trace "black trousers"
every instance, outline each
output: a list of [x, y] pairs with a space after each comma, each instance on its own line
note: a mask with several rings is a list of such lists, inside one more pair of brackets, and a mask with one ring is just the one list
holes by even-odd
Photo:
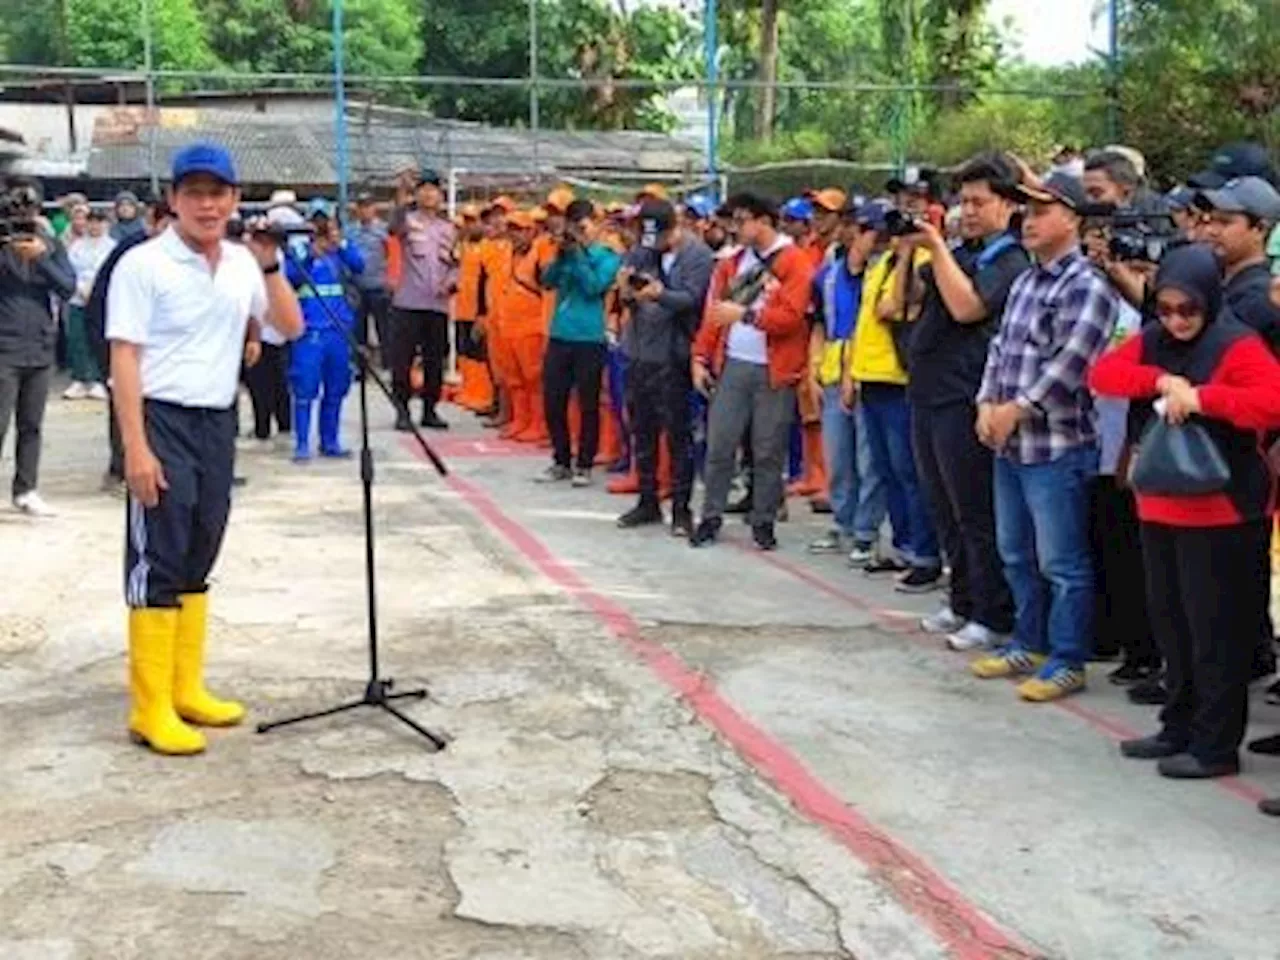
[[975, 433], [976, 411], [972, 404], [960, 403], [937, 407], [911, 404], [912, 440], [920, 482], [943, 549], [951, 566], [950, 607], [957, 615], [1004, 634], [1012, 632], [1014, 617], [1013, 601], [997, 550], [994, 510], [993, 453], [979, 442]]
[[441, 396], [444, 368], [449, 355], [448, 320], [445, 314], [437, 311], [394, 308], [390, 315], [390, 356], [388, 360], [392, 373], [393, 389], [397, 398], [407, 403], [412, 394], [410, 387], [410, 371], [415, 357], [421, 354], [424, 370], [424, 382], [422, 396], [427, 409], [434, 409]]
[[576, 392], [581, 414], [581, 429], [575, 465], [581, 470], [591, 470], [598, 451], [600, 424], [599, 402], [607, 350], [604, 343], [575, 342], [552, 339], [548, 342], [543, 371], [544, 402], [548, 428], [551, 435], [555, 464], [567, 468], [574, 465], [568, 417], [570, 394]]
[[117, 481], [123, 481], [125, 477], [123, 444], [114, 404], [114, 391], [109, 393], [108, 412], [108, 426], [109, 460], [107, 471], [108, 476]]
[[125, 599], [130, 608], [177, 607], [181, 594], [206, 592], [208, 577], [220, 550], [229, 516], [237, 424], [234, 410], [190, 408], [154, 401], [144, 402], [144, 423], [149, 445], [160, 462], [168, 485], [154, 508], [145, 508], [131, 495], [128, 499], [125, 562]]
[[53, 370], [52, 366], [30, 367], [9, 366], [0, 361], [0, 445], [1, 449], [11, 418], [15, 426], [15, 472], [12, 485], [12, 496], [18, 497], [37, 488], [42, 447], [42, 426]]
[[1247, 724], [1248, 687], [1263, 594], [1260, 585], [1270, 581], [1269, 526], [1265, 519], [1229, 527], [1181, 528], [1142, 523], [1141, 532], [1150, 614], [1155, 636], [1166, 661], [1166, 680], [1170, 697], [1161, 714], [1163, 737], [1206, 763], [1234, 761]]
[[369, 324], [372, 319], [379, 347], [385, 363], [390, 340], [389, 318], [390, 304], [390, 294], [385, 290], [372, 290], [360, 289], [360, 301], [357, 313], [356, 337], [362, 345], [369, 345]]
[[693, 483], [692, 429], [690, 406], [691, 378], [688, 364], [661, 364], [638, 362], [632, 364], [628, 371], [629, 406], [633, 423], [636, 461], [641, 499], [658, 503], [657, 469], [660, 438], [665, 431], [672, 467], [673, 510], [688, 513]]
[[255, 366], [245, 368], [243, 378], [249, 390], [253, 411], [255, 437], [263, 441], [271, 436], [271, 425], [274, 418], [277, 431], [283, 434], [290, 434], [292, 418], [290, 393], [287, 380], [288, 346], [263, 343], [261, 358]]
[[1117, 487], [1114, 476], [1097, 476], [1090, 486], [1090, 541], [1096, 575], [1094, 653], [1108, 656], [1122, 651], [1125, 661], [1158, 667], [1161, 659], [1152, 630], [1146, 602], [1146, 586], [1140, 528], [1133, 492]]

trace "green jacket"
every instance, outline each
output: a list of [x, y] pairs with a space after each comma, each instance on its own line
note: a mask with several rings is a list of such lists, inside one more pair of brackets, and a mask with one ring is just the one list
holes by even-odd
[[611, 287], [621, 264], [621, 257], [604, 244], [593, 244], [583, 249], [562, 253], [545, 270], [542, 277], [543, 286], [557, 291], [557, 302], [550, 329], [551, 339], [574, 342], [604, 343], [606, 339], [604, 299]]

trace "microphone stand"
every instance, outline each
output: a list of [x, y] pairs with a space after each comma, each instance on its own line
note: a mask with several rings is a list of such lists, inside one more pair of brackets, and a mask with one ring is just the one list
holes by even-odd
[[[395, 707], [391, 701], [406, 699], [424, 700], [428, 694], [425, 688], [393, 693], [394, 679], [382, 677], [380, 670], [373, 509], [374, 464], [369, 439], [367, 384], [371, 379], [398, 412], [407, 412], [407, 407], [374, 369], [367, 349], [341, 321], [323, 298], [317, 297], [327, 325], [345, 336], [362, 373], [358, 383], [361, 434], [360, 463], [365, 550], [365, 586], [366, 590], [369, 673], [363, 697], [333, 707], [258, 725], [257, 732], [262, 735], [272, 730], [366, 707], [379, 709], [389, 714], [427, 740], [435, 753], [446, 748], [446, 742], [442, 737], [416, 722]], [[272, 232], [286, 258], [307, 284], [316, 289], [314, 278], [302, 258], [289, 248], [286, 235]], [[449, 470], [409, 417], [413, 436], [440, 476], [446, 476]]]

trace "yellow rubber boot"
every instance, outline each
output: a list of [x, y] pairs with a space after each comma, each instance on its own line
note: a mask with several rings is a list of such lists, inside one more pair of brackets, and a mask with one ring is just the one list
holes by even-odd
[[203, 672], [208, 614], [208, 597], [206, 593], [184, 595], [180, 597], [174, 667], [174, 706], [179, 716], [191, 723], [203, 726], [220, 727], [232, 726], [241, 722], [245, 715], [245, 707], [241, 703], [217, 699], [204, 687]]
[[132, 737], [158, 753], [169, 755], [188, 755], [202, 752], [206, 745], [205, 736], [184, 723], [175, 711], [173, 701], [174, 653], [178, 624], [178, 609], [145, 608], [131, 610], [129, 616], [129, 654], [131, 705], [129, 728]]

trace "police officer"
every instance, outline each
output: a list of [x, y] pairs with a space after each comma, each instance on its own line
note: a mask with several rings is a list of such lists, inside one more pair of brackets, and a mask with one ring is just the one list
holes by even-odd
[[235, 165], [225, 147], [197, 142], [174, 155], [170, 199], [176, 222], [162, 233], [126, 252], [115, 269], [108, 291], [107, 324], [115, 404], [125, 451], [125, 474], [129, 489], [124, 590], [128, 606], [131, 709], [128, 725], [132, 736], [161, 754], [195, 754], [205, 749], [205, 736], [189, 725], [229, 726], [243, 719], [244, 706], [215, 698], [205, 689], [202, 676], [207, 615], [207, 578], [219, 552], [229, 512], [236, 430], [235, 396], [249, 320], [270, 321], [285, 337], [294, 338], [304, 329], [300, 306], [280, 267], [273, 243], [255, 236], [245, 245], [228, 242], [224, 233], [240, 199]]

